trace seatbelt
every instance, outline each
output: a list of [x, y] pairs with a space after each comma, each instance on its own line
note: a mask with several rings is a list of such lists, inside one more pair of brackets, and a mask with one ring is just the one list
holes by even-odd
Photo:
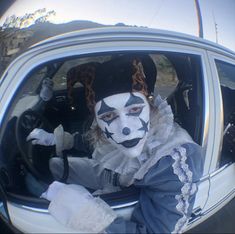
[[63, 183], [66, 183], [68, 178], [69, 172], [69, 166], [68, 161], [67, 152], [68, 151], [64, 150], [62, 151], [63, 163], [64, 168], [62, 177], [59, 181]]

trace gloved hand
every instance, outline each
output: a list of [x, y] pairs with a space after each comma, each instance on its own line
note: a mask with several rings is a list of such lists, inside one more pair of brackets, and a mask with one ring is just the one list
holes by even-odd
[[42, 129], [35, 128], [27, 137], [26, 140], [28, 141], [32, 140], [32, 144], [35, 145], [35, 144], [47, 146], [51, 146], [56, 144], [55, 137], [53, 133], [49, 133]]
[[48, 101], [52, 98], [53, 94], [53, 81], [49, 78], [45, 78], [42, 83], [41, 92], [40, 90], [40, 95], [39, 95], [44, 101]]
[[56, 181], [54, 181], [49, 187], [47, 191], [42, 194], [41, 197], [45, 198], [50, 201], [51, 201], [48, 209], [50, 213], [56, 220], [60, 222], [66, 226], [82, 233], [101, 233], [117, 217], [113, 210], [105, 203], [102, 199], [93, 197], [89, 191], [84, 187], [79, 185], [71, 184], [67, 185]]
[[43, 193], [42, 193], [40, 197], [46, 199], [50, 201], [52, 201], [52, 200], [60, 191], [62, 189], [66, 186], [66, 184], [56, 181], [53, 182], [53, 183], [49, 185], [48, 189]]

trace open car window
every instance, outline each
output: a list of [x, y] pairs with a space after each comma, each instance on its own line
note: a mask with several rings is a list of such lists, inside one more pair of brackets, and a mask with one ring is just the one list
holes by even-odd
[[[8, 118], [6, 127], [4, 131], [1, 149], [3, 155], [8, 155], [8, 159], [6, 163], [7, 171], [7, 177], [6, 184], [9, 191], [23, 195], [27, 195], [38, 196], [26, 181], [28, 173], [44, 183], [49, 183], [54, 180], [49, 168], [49, 162], [52, 157], [56, 157], [55, 147], [52, 146], [48, 147], [32, 146], [26, 139], [27, 135], [35, 128], [43, 128], [50, 133], [61, 124], [65, 131], [73, 134], [77, 132], [85, 135], [92, 125], [94, 117], [87, 106], [84, 87], [81, 83], [75, 82], [72, 87], [68, 87], [68, 73], [79, 65], [91, 62], [97, 62], [102, 63], [109, 60], [113, 57], [123, 53], [114, 53], [116, 54], [109, 53], [94, 55], [86, 57], [69, 58], [48, 62], [36, 68], [27, 75], [27, 78], [16, 96]], [[153, 60], [157, 70], [157, 78], [154, 87], [154, 96], [159, 95], [168, 102], [172, 109], [174, 116], [174, 120], [181, 126], [186, 129], [192, 138], [198, 143], [202, 144], [203, 118], [203, 102], [202, 69], [200, 63], [200, 56], [190, 54], [171, 52], [158, 51], [156, 52], [140, 52], [143, 54], [148, 54]], [[54, 83], [53, 90], [53, 97], [48, 101], [44, 101], [40, 99], [40, 94], [42, 87], [42, 83], [45, 78], [51, 79]], [[92, 150], [85, 141], [78, 151], [72, 149], [68, 156], [86, 158], [92, 158]], [[21, 111], [18, 115], [13, 115], [14, 111], [20, 107]], [[13, 140], [16, 147], [11, 147]], [[22, 99], [25, 99], [22, 106]], [[111, 199], [108, 195], [107, 199]]]

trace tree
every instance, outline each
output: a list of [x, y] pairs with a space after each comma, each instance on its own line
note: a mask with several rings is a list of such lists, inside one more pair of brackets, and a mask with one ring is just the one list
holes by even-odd
[[2, 30], [6, 29], [7, 28], [22, 28], [30, 26], [32, 24], [34, 24], [48, 22], [50, 17], [56, 14], [56, 12], [52, 10], [53, 11], [46, 11], [46, 8], [41, 8], [43, 9], [39, 9], [32, 13], [26, 13], [25, 15], [21, 16], [12, 15], [12, 16], [6, 18], [6, 19], [3, 25], [2, 26]]

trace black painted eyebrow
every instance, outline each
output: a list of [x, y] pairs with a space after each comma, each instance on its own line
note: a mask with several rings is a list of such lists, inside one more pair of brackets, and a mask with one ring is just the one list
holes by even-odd
[[99, 116], [100, 115], [103, 114], [107, 112], [110, 112], [116, 110], [115, 108], [108, 106], [102, 99], [101, 104], [99, 111], [97, 112]]
[[131, 93], [129, 98], [125, 105], [125, 107], [127, 107], [134, 104], [144, 104], [144, 103], [143, 99], [139, 97], [134, 95]]

